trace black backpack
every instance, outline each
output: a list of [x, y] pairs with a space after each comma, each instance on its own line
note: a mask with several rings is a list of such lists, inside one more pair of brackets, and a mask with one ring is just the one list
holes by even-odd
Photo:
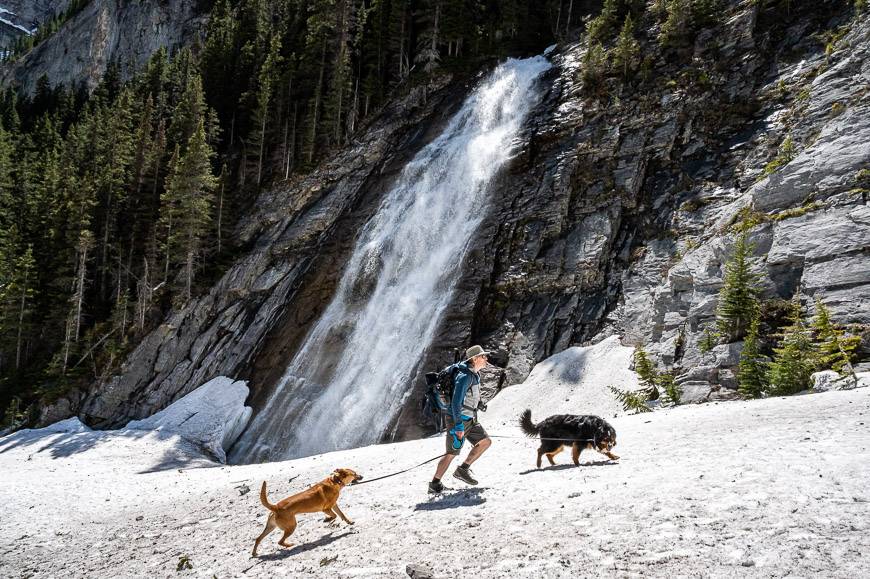
[[[426, 384], [426, 394], [423, 405], [423, 413], [435, 423], [436, 429], [440, 432], [443, 427], [443, 415], [449, 412], [449, 407], [452, 400], [455, 384], [455, 378], [458, 372], [464, 371], [456, 362], [438, 372], [432, 372], [425, 374]], [[459, 357], [457, 351], [455, 359]]]

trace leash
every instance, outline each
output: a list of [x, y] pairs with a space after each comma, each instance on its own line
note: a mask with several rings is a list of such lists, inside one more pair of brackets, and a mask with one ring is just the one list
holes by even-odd
[[[357, 486], [385, 479], [405, 473], [444, 457], [448, 453], [443, 453], [411, 467], [392, 473], [371, 479], [352, 483], [347, 486]], [[572, 442], [591, 442], [595, 443], [596, 439], [581, 439], [563, 438], [541, 437], [509, 436], [507, 435], [487, 435], [491, 438], [511, 439], [522, 440], [531, 440], [535, 439], [542, 440], [548, 440]]]
[[519, 436], [497, 435], [487, 435], [491, 438], [513, 439], [520, 440], [551, 440], [556, 441], [579, 442], [591, 442], [595, 443], [597, 439], [583, 439], [563, 438], [541, 437], [536, 436], [532, 437]]
[[439, 459], [447, 455], [446, 453], [440, 455], [413, 466], [406, 469], [385, 475], [372, 479], [352, 483], [348, 486], [356, 486], [369, 483], [399, 475]]

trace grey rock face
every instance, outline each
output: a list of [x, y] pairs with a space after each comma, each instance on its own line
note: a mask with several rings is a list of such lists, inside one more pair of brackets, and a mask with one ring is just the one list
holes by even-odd
[[[39, 78], [45, 74], [53, 86], [63, 83], [70, 85], [83, 81], [91, 89], [96, 86], [111, 61], [121, 63], [123, 75], [128, 75], [141, 68], [151, 55], [161, 47], [174, 48], [190, 40], [206, 21], [200, 14], [197, 0], [146, 0], [134, 2], [118, 2], [114, 0], [93, 0], [56, 33], [41, 43], [25, 57], [12, 64], [0, 67], [0, 83], [17, 85], [31, 95]], [[42, 1], [39, 5], [55, 9], [66, 3]], [[32, 13], [37, 15], [41, 12], [34, 9]], [[0, 4], [5, 7], [8, 1]]]
[[9, 45], [22, 35], [34, 32], [41, 24], [51, 19], [53, 15], [63, 12], [69, 4], [69, 0], [3, 0], [0, 4], [0, 47], [4, 47]]

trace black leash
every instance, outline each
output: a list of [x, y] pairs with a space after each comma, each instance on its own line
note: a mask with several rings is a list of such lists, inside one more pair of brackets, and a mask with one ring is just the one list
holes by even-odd
[[495, 435], [487, 435], [491, 438], [513, 439], [520, 440], [552, 440], [556, 441], [577, 442], [591, 442], [596, 443], [596, 439], [581, 439], [563, 438], [541, 437], [535, 436], [531, 437], [519, 436]]
[[388, 478], [404, 473], [439, 459], [447, 455], [446, 453], [440, 455], [433, 458], [427, 460], [421, 463], [403, 470], [372, 479], [351, 483], [350, 487], [351, 486], [356, 486], [369, 483]]
[[[381, 480], [402, 474], [439, 459], [447, 455], [447, 452], [406, 469], [371, 479], [352, 483], [348, 486], [356, 486]], [[487, 435], [491, 438], [513, 439], [520, 440], [550, 440], [572, 442], [591, 442], [595, 443], [596, 439], [576, 439], [566, 438], [536, 437], [497, 435]]]

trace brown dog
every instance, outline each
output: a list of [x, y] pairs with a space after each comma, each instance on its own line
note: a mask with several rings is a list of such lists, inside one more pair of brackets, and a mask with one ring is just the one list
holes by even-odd
[[326, 514], [324, 521], [332, 526], [337, 524], [335, 520], [337, 515], [348, 524], [353, 525], [353, 521], [349, 520], [336, 504], [342, 488], [350, 483], [359, 481], [364, 478], [350, 469], [340, 468], [335, 471], [326, 479], [301, 492], [286, 498], [275, 504], [268, 503], [266, 491], [266, 481], [263, 482], [260, 493], [260, 499], [262, 504], [271, 511], [264, 530], [256, 540], [252, 554], [253, 558], [257, 556], [257, 549], [261, 541], [278, 526], [284, 533], [278, 544], [288, 548], [293, 546], [284, 541], [295, 531], [297, 525], [296, 514], [322, 512]]

